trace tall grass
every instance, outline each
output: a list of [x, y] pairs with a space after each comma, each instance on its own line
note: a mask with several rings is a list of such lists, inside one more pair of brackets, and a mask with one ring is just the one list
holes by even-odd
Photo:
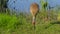
[[[22, 14], [22, 13], [18, 16], [14, 15], [4, 14], [5, 13], [0, 13], [0, 34], [60, 34], [60, 27], [59, 22], [58, 22], [55, 20], [56, 16], [54, 16], [55, 13], [54, 12], [52, 13], [53, 12], [50, 13], [51, 17], [50, 15], [51, 20], [47, 20], [49, 19], [45, 20], [45, 19], [47, 16], [47, 12], [44, 12], [42, 11], [38, 13], [36, 17], [36, 26], [35, 24], [36, 28], [34, 31], [33, 26], [31, 23], [32, 18], [31, 15]], [[54, 17], [54, 18], [53, 19], [53, 17]], [[57, 17], [57, 18], [58, 18], [59, 17]]]

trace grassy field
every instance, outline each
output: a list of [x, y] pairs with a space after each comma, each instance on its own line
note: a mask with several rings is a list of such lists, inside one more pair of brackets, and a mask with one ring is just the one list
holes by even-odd
[[[60, 34], [60, 24], [59, 21], [56, 21], [52, 19], [51, 21], [48, 20], [48, 21], [44, 21], [43, 18], [40, 18], [43, 17], [43, 15], [41, 17], [39, 13], [36, 18], [36, 25], [35, 25], [36, 27], [35, 27], [35, 30], [31, 22], [32, 18], [31, 16], [28, 16], [28, 15], [25, 16], [25, 15], [15, 16], [16, 15], [0, 14], [0, 34]], [[27, 16], [28, 16], [28, 17]]]

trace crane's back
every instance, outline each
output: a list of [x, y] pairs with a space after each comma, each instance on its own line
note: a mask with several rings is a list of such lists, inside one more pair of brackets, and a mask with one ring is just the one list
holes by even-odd
[[35, 16], [39, 9], [39, 5], [36, 3], [32, 3], [30, 6], [30, 12], [31, 12], [33, 16]]

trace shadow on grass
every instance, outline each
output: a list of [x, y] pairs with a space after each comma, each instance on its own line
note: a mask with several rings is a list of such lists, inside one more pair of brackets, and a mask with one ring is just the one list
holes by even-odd
[[60, 24], [60, 21], [55, 21], [57, 22], [51, 22], [49, 26], [45, 27], [45, 29], [47, 29], [55, 24]]
[[55, 22], [51, 23], [52, 24], [60, 24], [60, 21]]

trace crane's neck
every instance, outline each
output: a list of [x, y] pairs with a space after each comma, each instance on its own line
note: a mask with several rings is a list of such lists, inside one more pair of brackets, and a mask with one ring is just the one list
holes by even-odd
[[33, 16], [33, 20], [32, 22], [35, 26], [35, 16]]

